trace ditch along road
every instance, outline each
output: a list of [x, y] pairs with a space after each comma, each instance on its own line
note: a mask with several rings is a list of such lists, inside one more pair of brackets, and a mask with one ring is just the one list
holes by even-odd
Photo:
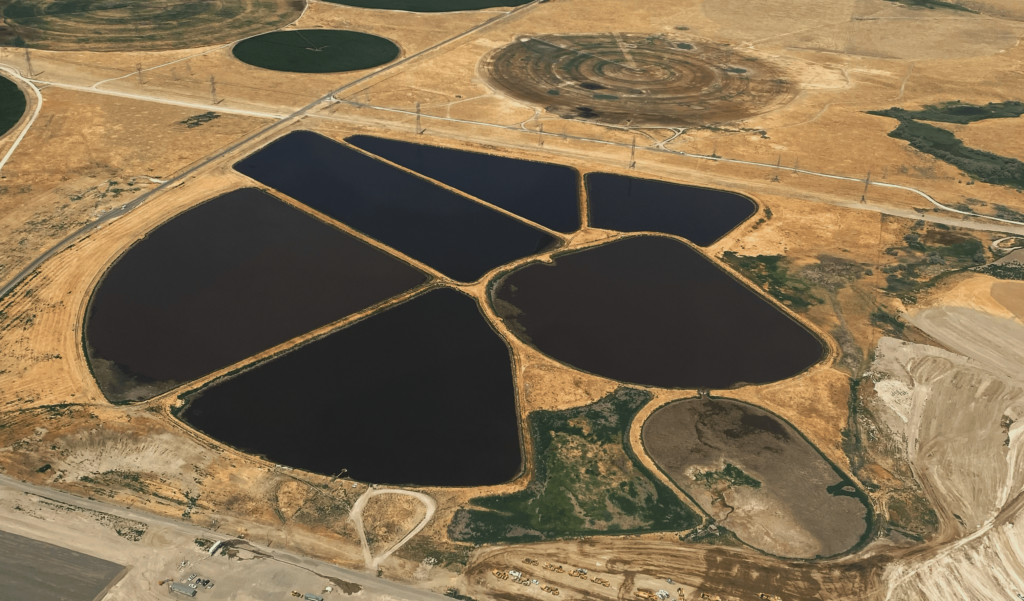
[[[104, 224], [126, 214], [159, 193], [184, 182], [188, 178], [218, 160], [299, 120], [323, 103], [332, 102], [336, 95], [354, 87], [362, 85], [384, 74], [429, 55], [450, 44], [535, 7], [546, 0], [533, 1], [496, 16], [463, 32], [333, 90], [302, 108], [255, 132], [196, 163], [192, 167], [173, 177], [118, 209], [112, 210], [64, 238], [36, 259], [0, 288], [0, 300], [4, 297], [48, 259]], [[142, 95], [123, 94], [124, 97], [171, 104], [176, 102]], [[108, 94], [106, 90], [81, 87], [79, 91]], [[36, 92], [40, 107], [43, 101], [38, 86], [32, 85]], [[19, 140], [29, 130], [26, 126], [19, 136]], [[0, 65], [7, 72], [11, 67]]]
[[[272, 560], [313, 572], [321, 576], [331, 576], [360, 585], [369, 592], [385, 595], [406, 601], [452, 601], [449, 597], [426, 590], [404, 585], [364, 572], [351, 570], [293, 553], [282, 551], [247, 540], [246, 544]], [[25, 483], [0, 474], [0, 487], [56, 501], [81, 508], [139, 521], [151, 526], [157, 524], [179, 532], [188, 533], [189, 537], [203, 538], [213, 540], [226, 540], [232, 538], [222, 533], [172, 519], [80, 497], [45, 487]]]

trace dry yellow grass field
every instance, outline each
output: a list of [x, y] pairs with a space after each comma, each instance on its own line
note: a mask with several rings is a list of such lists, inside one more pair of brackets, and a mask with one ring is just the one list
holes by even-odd
[[[584, 406], [613, 393], [621, 383], [559, 363], [513, 335], [487, 300], [494, 270], [474, 284], [458, 284], [421, 264], [435, 279], [478, 298], [484, 317], [510, 346], [524, 456], [524, 471], [509, 483], [483, 487], [418, 489], [436, 499], [437, 511], [424, 530], [380, 564], [386, 577], [437, 592], [452, 587], [477, 599], [547, 598], [538, 588], [515, 588], [490, 573], [531, 558], [590, 567], [615, 583], [607, 589], [563, 582], [563, 598], [633, 598], [634, 590], [673, 578], [673, 597], [690, 600], [702, 592], [734, 600], [777, 590], [786, 599], [998, 598], [1013, 586], [1024, 592], [1017, 519], [1024, 480], [1020, 455], [1023, 284], [970, 270], [1000, 257], [991, 242], [1024, 232], [1024, 195], [1013, 187], [985, 183], [888, 135], [898, 123], [867, 111], [923, 107], [956, 100], [973, 104], [1024, 100], [1024, 11], [1011, 0], [963, 0], [976, 13], [915, 7], [883, 0], [647, 0], [641, 7], [619, 0], [551, 0], [509, 9], [437, 13], [372, 10], [327, 3], [242, 3], [278, 18], [197, 30], [182, 39], [123, 45], [123, 23], [87, 42], [10, 23], [32, 49], [0, 47], [0, 62], [41, 88], [41, 111], [0, 140], [3, 153], [26, 131], [0, 172], [0, 285], [4, 285], [60, 241], [98, 219], [103, 223], [52, 254], [0, 299], [0, 474], [237, 532], [280, 537], [274, 544], [353, 568], [365, 568], [363, 550], [348, 513], [367, 485], [284, 468], [195, 432], [175, 417], [180, 395], [364, 318], [365, 312], [334, 322], [135, 406], [107, 404], [90, 373], [81, 340], [88, 299], [105, 271], [132, 244], [175, 216], [221, 193], [254, 184], [230, 166], [290, 130], [313, 130], [338, 141], [360, 134], [570, 165], [584, 173], [599, 171], [724, 189], [746, 194], [758, 204], [757, 214], [701, 252], [824, 341], [824, 360], [784, 381], [711, 392], [761, 406], [790, 422], [851, 481], [864, 488], [876, 518], [868, 539], [849, 556], [807, 563], [786, 562], [723, 539], [682, 540], [694, 532], [651, 532], [485, 548], [450, 540], [447, 525], [474, 498], [525, 490], [537, 472], [528, 415]], [[790, 91], [739, 120], [634, 127], [546, 106], [531, 96], [502, 93], [485, 59], [511, 43], [616, 33], [635, 43], [647, 36], [705, 47], [730, 45], [729, 56], [773, 66]], [[255, 32], [283, 28], [351, 29], [387, 37], [402, 49], [396, 62], [363, 72], [309, 75], [267, 71], [234, 60], [229, 45]], [[1024, 161], [1022, 118], [937, 124], [973, 148]], [[374, 552], [386, 550], [425, 515], [416, 501], [380, 495], [363, 509]], [[642, 423], [656, 408], [699, 391], [642, 387], [652, 396], [624, 432], [626, 450], [698, 515], [704, 515], [647, 457], [641, 439]], [[601, 245], [621, 235], [587, 226], [563, 239], [563, 250]], [[925, 249], [967, 248], [930, 261]], [[185, 121], [209, 111], [219, 116], [194, 128]], [[967, 205], [980, 217], [947, 210]], [[289, 197], [281, 200], [318, 216]]]

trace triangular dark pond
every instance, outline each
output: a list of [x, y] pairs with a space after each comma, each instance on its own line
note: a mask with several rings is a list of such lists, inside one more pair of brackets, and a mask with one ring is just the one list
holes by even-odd
[[551, 357], [582, 370], [624, 382], [671, 388], [725, 388], [744, 383], [762, 383], [782, 380], [800, 372], [823, 358], [824, 345], [809, 331], [681, 241], [659, 236], [636, 236], [589, 249], [556, 255], [554, 264], [531, 263], [512, 272], [497, 283], [493, 295], [495, 310], [518, 336]]
[[501, 483], [517, 475], [521, 465], [519, 433], [509, 348], [488, 324], [473, 299], [446, 287], [420, 296], [205, 389], [194, 396], [182, 415], [187, 422], [210, 436], [245, 451], [266, 456], [271, 461], [322, 474], [335, 474], [344, 468], [356, 480], [378, 483], [442, 486], [475, 486]]

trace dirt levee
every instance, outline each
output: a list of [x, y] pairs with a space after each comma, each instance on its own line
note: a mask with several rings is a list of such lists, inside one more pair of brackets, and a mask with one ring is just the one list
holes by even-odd
[[482, 70], [494, 87], [515, 98], [540, 106], [563, 117], [620, 125], [643, 126], [695, 126], [739, 120], [780, 107], [793, 99], [795, 91], [780, 68], [760, 58], [749, 57], [722, 44], [663, 36], [621, 33], [524, 37], [486, 58]]

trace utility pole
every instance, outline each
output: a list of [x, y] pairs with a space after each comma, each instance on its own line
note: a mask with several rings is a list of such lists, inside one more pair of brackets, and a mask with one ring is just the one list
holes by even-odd
[[137, 73], [140, 85], [144, 85], [145, 83], [141, 63], [137, 63], [136, 68]]
[[544, 144], [544, 125], [540, 121], [538, 131], [539, 132], [538, 139], [538, 145], [543, 148]]
[[421, 105], [418, 101], [416, 104], [415, 132], [418, 136], [424, 132], [421, 128]]
[[781, 153], [778, 158], [774, 175], [771, 181], [776, 183], [780, 182], [779, 175], [779, 171], [781, 164]]
[[635, 155], [636, 141], [636, 137], [634, 134], [631, 147], [631, 154], [629, 164], [629, 169], [634, 169], [636, 164]]
[[189, 76], [193, 76], [194, 74], [191, 66], [189, 62], [186, 60], [185, 62], [185, 66]]
[[211, 100], [212, 104], [217, 104], [216, 85], [215, 78], [212, 74], [209, 81], [210, 83], [211, 96]]
[[30, 53], [28, 48], [25, 48], [25, 58], [27, 66], [28, 73], [30, 78], [34, 77], [34, 74], [31, 62]]
[[864, 189], [862, 193], [861, 203], [866, 203], [866, 195], [870, 182], [871, 173], [869, 169], [866, 177]]

